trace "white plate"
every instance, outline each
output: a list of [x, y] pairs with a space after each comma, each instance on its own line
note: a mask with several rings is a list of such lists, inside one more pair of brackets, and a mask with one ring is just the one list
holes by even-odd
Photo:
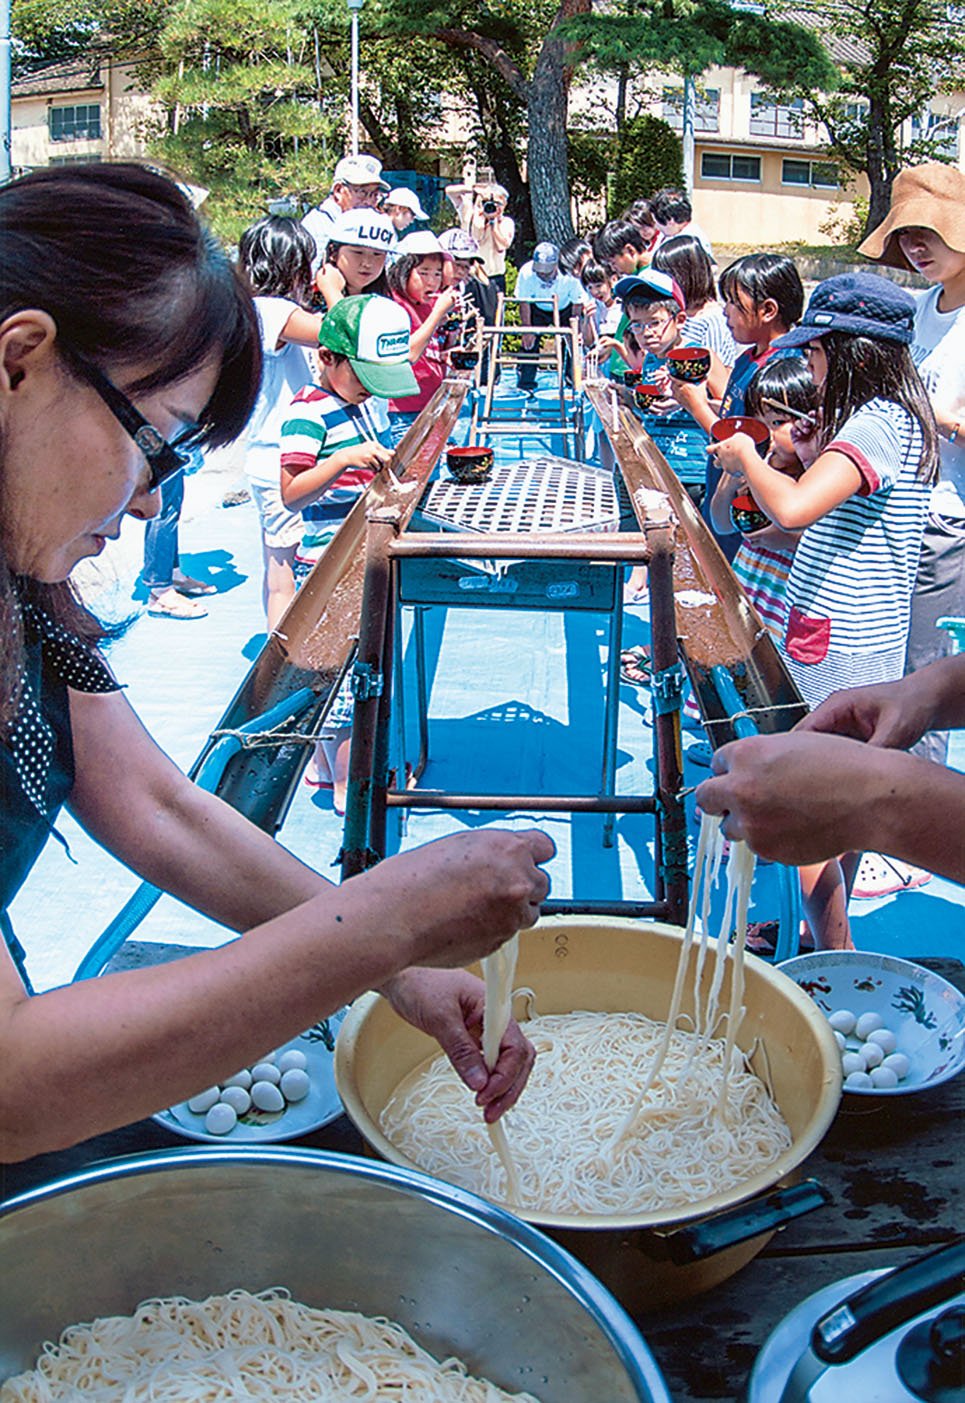
[[[267, 1113], [251, 1109], [227, 1135], [212, 1135], [205, 1128], [205, 1116], [189, 1110], [186, 1103], [180, 1103], [153, 1116], [156, 1122], [174, 1133], [191, 1140], [226, 1146], [281, 1142], [305, 1135], [324, 1126], [342, 1114], [343, 1107], [335, 1086], [333, 1057], [316, 1031], [312, 1029], [281, 1046], [278, 1051], [296, 1049], [307, 1057], [307, 1070], [311, 1083], [309, 1094], [301, 1101], [290, 1104], [281, 1112]], [[347, 1011], [343, 1008], [329, 1019], [332, 1035], [336, 1035]]]

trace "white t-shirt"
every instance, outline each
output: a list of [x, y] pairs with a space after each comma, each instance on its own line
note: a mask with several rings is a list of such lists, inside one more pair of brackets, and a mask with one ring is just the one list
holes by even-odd
[[249, 424], [245, 468], [249, 477], [257, 483], [278, 488], [280, 481], [280, 450], [281, 426], [295, 393], [313, 380], [308, 348], [288, 342], [278, 342], [291, 313], [300, 309], [294, 301], [285, 298], [255, 296], [254, 301], [262, 336], [263, 368], [258, 398]]
[[530, 302], [547, 312], [552, 311], [552, 298], [556, 296], [560, 312], [573, 305], [581, 307], [586, 303], [591, 303], [592, 299], [575, 276], [558, 271], [551, 281], [547, 282], [538, 277], [531, 259], [520, 269], [516, 283], [515, 296], [519, 299]]
[[682, 333], [682, 341], [684, 345], [701, 346], [714, 352], [725, 367], [732, 368], [741, 353], [731, 334], [719, 302], [714, 301], [706, 304], [696, 316], [687, 318]]
[[940, 441], [941, 477], [932, 492], [931, 509], [942, 516], [965, 520], [965, 423], [965, 306], [950, 312], [938, 311], [938, 302], [942, 289], [938, 284], [921, 294], [917, 302], [912, 356], [927, 391], [935, 407], [963, 420], [963, 432], [953, 445], [942, 435]]
[[301, 222], [312, 236], [316, 246], [312, 264], [312, 272], [316, 273], [324, 258], [326, 249], [334, 223], [341, 210], [334, 198], [330, 195], [320, 205], [313, 208], [306, 213]]

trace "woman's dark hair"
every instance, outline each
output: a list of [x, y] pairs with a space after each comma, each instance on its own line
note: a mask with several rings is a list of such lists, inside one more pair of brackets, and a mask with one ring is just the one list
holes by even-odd
[[402, 298], [409, 300], [407, 288], [411, 273], [415, 270], [425, 257], [431, 255], [411, 253], [399, 256], [387, 269], [387, 278], [390, 291]]
[[743, 291], [756, 308], [769, 298], [776, 302], [782, 326], [789, 329], [799, 321], [803, 312], [804, 292], [799, 273], [793, 260], [785, 255], [770, 253], [744, 255], [728, 266], [719, 278], [720, 296], [725, 300], [737, 300], [737, 290]]
[[[390, 289], [387, 273], [387, 267], [384, 265], [377, 278], [365, 287], [365, 293], [390, 296]], [[325, 254], [325, 262], [334, 264], [337, 256], [338, 250], [343, 247], [352, 247], [351, 243], [347, 245], [331, 239], [327, 244]]]
[[745, 406], [748, 414], [759, 418], [764, 411], [780, 412], [777, 407], [780, 403], [792, 410], [808, 415], [819, 407], [821, 395], [805, 362], [800, 356], [790, 355], [770, 359], [760, 366], [749, 382], [745, 395]]
[[688, 311], [701, 308], [709, 302], [716, 300], [713, 265], [701, 241], [690, 235], [684, 234], [673, 237], [660, 244], [653, 258], [652, 267], [673, 277], [681, 288]]
[[909, 347], [896, 342], [839, 332], [828, 332], [820, 338], [827, 357], [827, 373], [823, 387], [821, 441], [824, 446], [831, 442], [846, 420], [867, 401], [878, 398], [902, 405], [920, 423], [924, 441], [922, 457], [917, 476], [925, 482], [933, 482], [937, 476], [939, 463], [939, 436], [931, 402], [912, 360]]
[[574, 236], [566, 241], [560, 246], [559, 257], [559, 266], [562, 272], [579, 276], [577, 271], [582, 260], [592, 255], [592, 249], [588, 240], [579, 236]]
[[593, 238], [593, 254], [597, 261], [607, 265], [610, 258], [620, 253], [628, 245], [640, 252], [644, 252], [647, 246], [637, 224], [624, 219], [616, 219], [608, 222]]
[[239, 241], [239, 263], [254, 295], [280, 297], [292, 300], [305, 309], [309, 309], [312, 293], [312, 264], [316, 251], [315, 240], [303, 224], [289, 217], [269, 216], [258, 221], [243, 232]]
[[[46, 312], [56, 324], [58, 338], [112, 378], [137, 366], [141, 373], [123, 386], [132, 397], [178, 382], [220, 353], [221, 366], [215, 390], [200, 416], [198, 445], [221, 445], [238, 438], [255, 404], [261, 377], [260, 337], [255, 309], [241, 279], [211, 234], [203, 229], [185, 196], [171, 178], [140, 165], [92, 163], [42, 169], [0, 188], [0, 323], [19, 310], [36, 309]], [[17, 582], [0, 550], [0, 732], [5, 732], [17, 710], [23, 639], [18, 593], [28, 592], [33, 603], [89, 645], [101, 641], [111, 633], [80, 602], [69, 583]], [[0, 510], [3, 498], [3, 474], [0, 466]], [[65, 358], [64, 375], [74, 374]]]

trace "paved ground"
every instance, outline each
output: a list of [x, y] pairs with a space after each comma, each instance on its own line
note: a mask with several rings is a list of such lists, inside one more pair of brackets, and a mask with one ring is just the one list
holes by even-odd
[[[451, 788], [530, 792], [594, 789], [599, 766], [606, 634], [601, 616], [433, 610], [429, 623], [431, 763], [424, 782]], [[86, 571], [86, 586], [103, 610], [137, 619], [111, 652], [112, 662], [134, 705], [157, 740], [182, 767], [190, 766], [263, 643], [258, 522], [252, 504], [223, 508], [223, 494], [243, 484], [238, 454], [213, 454], [202, 472], [189, 480], [180, 533], [184, 569], [217, 585], [206, 619], [189, 623], [151, 617], [143, 609], [144, 593], [137, 583], [143, 528], [129, 521], [111, 554]], [[77, 865], [51, 842], [11, 910], [38, 990], [69, 981], [81, 957], [137, 885], [136, 878], [103, 852], [65, 816], [60, 825]], [[554, 894], [641, 898], [652, 876], [652, 839], [647, 819], [620, 817], [613, 849], [601, 846], [602, 819], [593, 817], [414, 814], [402, 842], [408, 847], [457, 828], [491, 821], [520, 826], [538, 822], [551, 833], [560, 850], [551, 867]], [[964, 892], [936, 878], [918, 892], [852, 905], [858, 945], [894, 953], [960, 953]], [[328, 795], [302, 788], [281, 840], [321, 871], [328, 872], [340, 846], [341, 828]], [[624, 684], [621, 688], [618, 788], [630, 792], [650, 784], [649, 693]], [[187, 945], [219, 944], [224, 932], [167, 898], [138, 929], [137, 939]], [[755, 886], [756, 916], [776, 915], [774, 872], [763, 869]], [[626, 613], [625, 643], [642, 642], [649, 636], [646, 610], [634, 607]], [[952, 760], [965, 769], [965, 744], [957, 743]], [[687, 764], [687, 784], [706, 772]], [[686, 748], [699, 738], [689, 731]]]

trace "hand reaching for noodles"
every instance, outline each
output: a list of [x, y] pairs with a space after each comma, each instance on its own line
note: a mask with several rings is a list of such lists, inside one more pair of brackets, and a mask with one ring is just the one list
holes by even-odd
[[526, 1084], [534, 1063], [535, 1050], [515, 1021], [511, 1020], [501, 1042], [498, 1060], [490, 1073], [480, 1050], [486, 988], [481, 980], [465, 971], [410, 969], [388, 982], [381, 990], [401, 1017], [438, 1041], [461, 1079], [475, 1095], [476, 1104], [482, 1109], [487, 1123], [493, 1123], [515, 1103]]

